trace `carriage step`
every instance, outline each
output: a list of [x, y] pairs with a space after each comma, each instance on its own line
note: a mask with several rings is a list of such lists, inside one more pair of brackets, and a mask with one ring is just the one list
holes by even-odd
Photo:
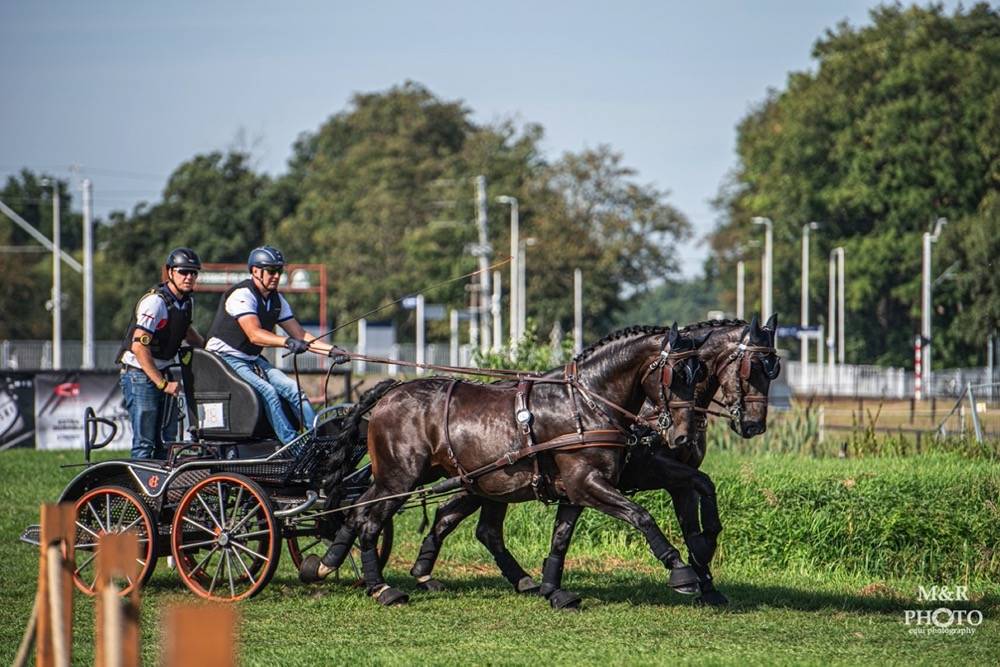
[[37, 547], [40, 546], [40, 525], [29, 525], [22, 533], [20, 537], [20, 541]]

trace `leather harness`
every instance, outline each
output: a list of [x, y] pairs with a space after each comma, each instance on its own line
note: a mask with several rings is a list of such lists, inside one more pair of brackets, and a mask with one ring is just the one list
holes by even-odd
[[[533, 458], [534, 472], [531, 484], [536, 498], [545, 503], [556, 497], [549, 488], [539, 455], [557, 450], [566, 451], [595, 447], [626, 448], [634, 438], [630, 432], [616, 423], [604, 407], [610, 408], [629, 418], [634, 423], [644, 422], [638, 415], [588, 389], [579, 382], [577, 364], [574, 359], [565, 366], [562, 378], [519, 377], [514, 399], [514, 417], [518, 427], [518, 446], [493, 462], [470, 471], [466, 470], [456, 456], [450, 436], [450, 406], [455, 387], [460, 383], [454, 378], [447, 384], [444, 409], [444, 441], [446, 453], [464, 488], [469, 492], [479, 477], [512, 465], [529, 457]], [[561, 384], [567, 387], [573, 411], [576, 432], [561, 435], [538, 444], [532, 427], [534, 419], [530, 409], [530, 396], [533, 386], [538, 383]], [[669, 407], [693, 407], [695, 401], [668, 401], [666, 395], [667, 388], [672, 380], [672, 359], [684, 359], [697, 355], [697, 350], [671, 353], [667, 348], [665, 341], [657, 360], [653, 362], [642, 376], [642, 384], [654, 370], [661, 370], [660, 391], [663, 413], [669, 413]], [[581, 399], [592, 412], [600, 414], [613, 425], [614, 429], [585, 429], [579, 403]]]

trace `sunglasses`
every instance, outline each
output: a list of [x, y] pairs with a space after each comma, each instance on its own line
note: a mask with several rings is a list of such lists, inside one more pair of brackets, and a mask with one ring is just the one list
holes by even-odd
[[284, 270], [283, 268], [270, 268], [264, 267], [263, 270], [269, 275], [282, 275]]
[[191, 276], [197, 277], [199, 273], [199, 270], [187, 269], [175, 269], [177, 273], [178, 273], [182, 276], [186, 277]]

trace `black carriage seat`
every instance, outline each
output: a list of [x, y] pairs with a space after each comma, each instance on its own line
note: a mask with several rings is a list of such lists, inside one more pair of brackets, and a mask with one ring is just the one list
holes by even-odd
[[[276, 435], [267, 418], [262, 399], [252, 387], [235, 373], [217, 354], [200, 348], [183, 349], [179, 355], [184, 386], [188, 420], [196, 439], [200, 441], [222, 441], [231, 442], [243, 440], [266, 441], [272, 446], [276, 440]], [[298, 417], [287, 403], [283, 402], [283, 407], [293, 426], [299, 423]], [[248, 455], [240, 452], [240, 459]]]

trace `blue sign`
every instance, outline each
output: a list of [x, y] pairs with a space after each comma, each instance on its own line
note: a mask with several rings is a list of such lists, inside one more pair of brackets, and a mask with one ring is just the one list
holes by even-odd
[[779, 326], [777, 330], [777, 335], [780, 337], [796, 337], [801, 333], [808, 333], [819, 334], [820, 328], [817, 324], [804, 327], [798, 326]]

